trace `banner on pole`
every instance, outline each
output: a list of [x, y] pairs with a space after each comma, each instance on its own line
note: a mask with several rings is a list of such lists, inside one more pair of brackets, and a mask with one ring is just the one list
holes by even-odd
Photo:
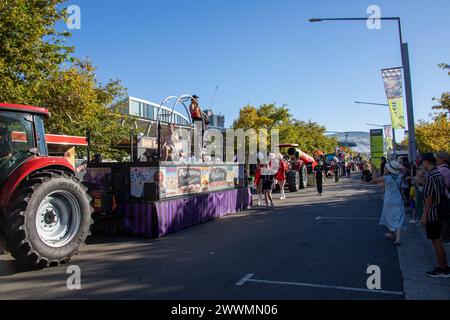
[[385, 69], [381, 70], [385, 89], [390, 109], [392, 125], [393, 129], [405, 129], [405, 119], [403, 101], [403, 89], [402, 68], [393, 68], [389, 69]]
[[390, 125], [386, 125], [388, 126], [384, 126], [384, 133], [386, 141], [386, 145], [388, 150], [393, 150], [393, 143], [392, 130], [392, 126]]
[[371, 160], [372, 162], [376, 168], [380, 168], [381, 163], [381, 159], [384, 155], [384, 146], [383, 129], [372, 129], [374, 130], [370, 130], [370, 140]]

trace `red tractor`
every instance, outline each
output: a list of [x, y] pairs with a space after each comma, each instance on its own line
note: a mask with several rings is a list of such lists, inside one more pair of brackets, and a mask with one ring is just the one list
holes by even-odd
[[298, 149], [298, 144], [280, 144], [280, 149], [287, 148], [287, 154], [286, 158], [288, 158], [289, 169], [286, 175], [286, 185], [289, 189], [290, 192], [295, 192], [301, 189], [306, 189], [308, 182], [308, 173], [312, 173], [312, 169], [315, 165], [315, 161], [312, 157]]
[[87, 188], [80, 183], [75, 177], [73, 166], [63, 157], [49, 157], [44, 126], [44, 119], [49, 117], [49, 111], [43, 108], [29, 106], [6, 104], [0, 104], [0, 242], [4, 242], [6, 248], [19, 263], [28, 267], [47, 267], [67, 263], [72, 255], [76, 254], [90, 233], [92, 207], [90, 198], [86, 192]]

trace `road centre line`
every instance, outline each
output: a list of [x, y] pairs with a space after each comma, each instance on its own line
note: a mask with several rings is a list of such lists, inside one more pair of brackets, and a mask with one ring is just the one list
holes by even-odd
[[341, 286], [325, 285], [305, 283], [296, 282], [276, 281], [265, 280], [253, 279], [254, 274], [247, 274], [234, 285], [238, 286], [242, 286], [249, 282], [266, 284], [279, 285], [283, 285], [303, 287], [319, 288], [326, 289], [339, 290], [359, 292], [370, 293], [374, 293], [392, 295], [396, 295], [403, 296], [405, 292], [397, 291], [381, 290], [373, 289], [375, 290], [361, 288], [347, 287]]

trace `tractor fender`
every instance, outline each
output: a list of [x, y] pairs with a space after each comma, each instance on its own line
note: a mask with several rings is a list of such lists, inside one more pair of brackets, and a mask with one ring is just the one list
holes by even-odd
[[22, 181], [35, 172], [45, 169], [56, 169], [74, 173], [74, 168], [68, 161], [63, 158], [59, 157], [37, 157], [37, 156], [28, 159], [18, 167], [16, 168], [5, 182], [4, 186], [0, 189], [0, 207], [3, 207], [7, 204], [15, 190]]

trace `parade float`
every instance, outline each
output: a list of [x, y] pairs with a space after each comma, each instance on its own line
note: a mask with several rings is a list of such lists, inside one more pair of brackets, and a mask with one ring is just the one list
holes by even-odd
[[[170, 110], [159, 108], [153, 133], [148, 136], [139, 135], [132, 139], [130, 147], [132, 156], [130, 162], [100, 162], [89, 159], [86, 172], [83, 179], [93, 199], [94, 213], [94, 231], [111, 234], [121, 234], [149, 238], [157, 238], [220, 217], [248, 209], [252, 204], [252, 197], [244, 176], [244, 165], [236, 162], [224, 162], [223, 158], [199, 157], [178, 158], [178, 155], [187, 154], [194, 148], [194, 136], [197, 130], [192, 121], [186, 102], [192, 98], [189, 94], [179, 97], [172, 96], [163, 100], [160, 106], [167, 106], [171, 101], [175, 101]], [[184, 131], [184, 139], [177, 141], [175, 158], [165, 162], [163, 148], [166, 144], [165, 137], [170, 127], [174, 127], [171, 119], [177, 106], [182, 106], [189, 116], [190, 122], [189, 126], [182, 128], [176, 128]], [[139, 155], [148, 154], [144, 161]]]

